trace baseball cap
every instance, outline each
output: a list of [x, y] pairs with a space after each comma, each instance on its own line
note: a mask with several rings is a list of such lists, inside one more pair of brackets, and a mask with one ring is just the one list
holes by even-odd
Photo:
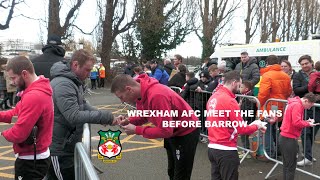
[[53, 34], [48, 36], [47, 44], [56, 45], [62, 45], [61, 38], [60, 36]]

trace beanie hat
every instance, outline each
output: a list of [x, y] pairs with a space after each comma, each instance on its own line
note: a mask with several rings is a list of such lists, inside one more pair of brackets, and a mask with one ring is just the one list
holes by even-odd
[[47, 44], [56, 45], [61, 45], [62, 44], [61, 39], [61, 37], [57, 35], [53, 34], [52, 34], [48, 36]]

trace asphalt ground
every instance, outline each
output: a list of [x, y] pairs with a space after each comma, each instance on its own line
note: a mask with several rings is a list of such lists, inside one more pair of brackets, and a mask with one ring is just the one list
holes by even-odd
[[[167, 175], [167, 158], [165, 150], [163, 147], [163, 139], [146, 139], [140, 136], [134, 135], [127, 136], [123, 131], [120, 136], [120, 140], [122, 147], [122, 158], [114, 163], [104, 163], [102, 160], [98, 159], [98, 153], [97, 149], [99, 142], [99, 136], [97, 132], [100, 130], [106, 131], [110, 129], [113, 130], [117, 130], [120, 128], [109, 126], [105, 127], [101, 125], [91, 125], [92, 149], [92, 162], [96, 168], [102, 171], [99, 175], [100, 179], [127, 180], [162, 180], [169, 179]], [[87, 95], [87, 100], [94, 106], [98, 108], [111, 111], [117, 115], [122, 114], [126, 114], [126, 109], [114, 95], [110, 93], [108, 88], [94, 90], [91, 95]], [[245, 159], [239, 168], [239, 180], [259, 180], [265, 179], [265, 177], [275, 164], [274, 162], [267, 162], [251, 158], [249, 159]], [[15, 159], [11, 143], [7, 142], [4, 138], [0, 138], [0, 180], [13, 179], [14, 177], [14, 163]], [[196, 180], [206, 180], [211, 179], [210, 172], [210, 163], [207, 154], [207, 144], [199, 142], [197, 148], [193, 170], [191, 179]], [[320, 162], [314, 162], [314, 166], [302, 168], [308, 171], [320, 175]], [[269, 179], [273, 180], [282, 179], [282, 167], [280, 164]], [[314, 157], [320, 161], [320, 142], [318, 134], [314, 148]], [[296, 175], [295, 179], [310, 180], [316, 179], [296, 171]], [[0, 123], [0, 132], [13, 126], [11, 125]]]

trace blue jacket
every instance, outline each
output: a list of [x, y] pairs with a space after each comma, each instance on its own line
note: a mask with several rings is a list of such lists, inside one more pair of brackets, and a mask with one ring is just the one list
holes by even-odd
[[168, 83], [169, 76], [167, 72], [163, 69], [157, 66], [153, 71], [152, 69], [152, 73], [150, 77], [153, 77], [158, 80], [160, 84], [167, 85]]

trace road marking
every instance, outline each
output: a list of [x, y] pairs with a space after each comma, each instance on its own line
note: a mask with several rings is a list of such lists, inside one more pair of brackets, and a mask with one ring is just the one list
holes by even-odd
[[15, 167], [13, 166], [8, 166], [0, 168], [0, 170], [2, 170], [13, 169]]
[[13, 147], [11, 146], [1, 146], [0, 149], [11, 148]]
[[130, 135], [121, 140], [120, 141], [122, 144], [128, 141], [133, 137], [136, 135]]
[[12, 150], [14, 149], [10, 149], [10, 150], [5, 151], [1, 153], [0, 152], [0, 156], [7, 154], [14, 151]]
[[11, 178], [15, 178], [15, 176], [13, 174], [3, 173], [0, 172], [0, 177]]
[[0, 160], [4, 160], [15, 161], [16, 159], [17, 158], [10, 157], [6, 157], [0, 156]]
[[[148, 142], [134, 141], [126, 141], [126, 143], [138, 144], [142, 144], [151, 145], [158, 144], [153, 142]], [[159, 142], [159, 144], [160, 144], [160, 143]]]
[[0, 123], [0, 126], [13, 125], [16, 123], [10, 123], [12, 124], [8, 123]]

